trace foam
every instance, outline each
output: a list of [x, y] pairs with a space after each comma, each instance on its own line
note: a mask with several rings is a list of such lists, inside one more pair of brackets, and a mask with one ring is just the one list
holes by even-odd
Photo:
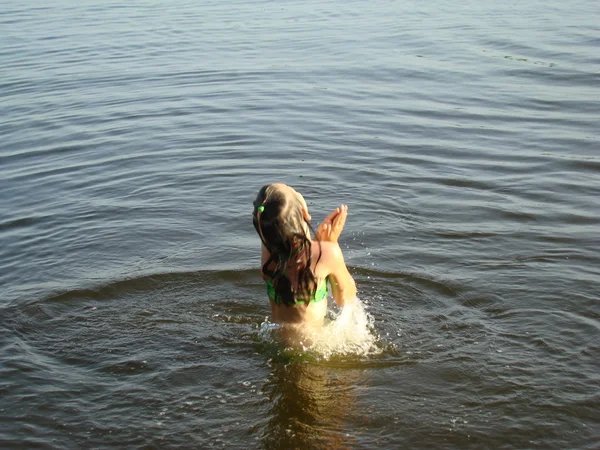
[[280, 339], [287, 350], [306, 352], [318, 357], [327, 359], [336, 355], [349, 355], [364, 356], [381, 353], [381, 349], [377, 346], [378, 338], [374, 328], [372, 316], [366, 312], [365, 307], [360, 299], [356, 299], [337, 311], [329, 310], [323, 325], [318, 327], [282, 325], [274, 324], [266, 320], [261, 325], [260, 330], [262, 336], [268, 339]]

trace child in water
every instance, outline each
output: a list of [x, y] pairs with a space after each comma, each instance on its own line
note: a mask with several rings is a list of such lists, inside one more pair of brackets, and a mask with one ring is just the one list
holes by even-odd
[[319, 326], [323, 324], [327, 309], [327, 280], [330, 284], [334, 300], [340, 307], [353, 302], [356, 296], [356, 285], [346, 266], [338, 241], [347, 217], [347, 206], [342, 205], [329, 214], [319, 226], [313, 240], [311, 236], [310, 216], [307, 205], [302, 195], [289, 186], [281, 183], [275, 183], [261, 187], [254, 203], [253, 224], [262, 241], [262, 276], [266, 283], [271, 307], [272, 321], [282, 325], [298, 325]]

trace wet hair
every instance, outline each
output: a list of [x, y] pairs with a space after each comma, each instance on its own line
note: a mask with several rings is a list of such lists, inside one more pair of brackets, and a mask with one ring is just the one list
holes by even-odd
[[[303, 300], [311, 297], [317, 289], [317, 280], [311, 269], [312, 253], [312, 245], [310, 236], [306, 231], [306, 224], [311, 231], [313, 229], [305, 219], [303, 213], [303, 205], [298, 196], [288, 195], [275, 185], [271, 184], [261, 188], [254, 202], [253, 219], [254, 226], [270, 256], [262, 268], [262, 273], [269, 277], [275, 288], [275, 293], [287, 307], [296, 303], [296, 299]], [[293, 286], [286, 274], [286, 270], [289, 262], [293, 257], [300, 260], [297, 286]], [[274, 269], [268, 269], [272, 264], [276, 265]]]

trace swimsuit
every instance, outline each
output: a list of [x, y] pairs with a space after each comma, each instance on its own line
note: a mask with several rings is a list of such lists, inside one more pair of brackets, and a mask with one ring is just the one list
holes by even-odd
[[[325, 278], [317, 288], [313, 295], [309, 300], [308, 303], [319, 302], [326, 299], [328, 291], [327, 290], [327, 282]], [[267, 288], [268, 297], [278, 305], [284, 304], [281, 298], [276, 295], [275, 287], [270, 280], [265, 280]], [[296, 300], [296, 304], [302, 304], [307, 303], [303, 300]]]

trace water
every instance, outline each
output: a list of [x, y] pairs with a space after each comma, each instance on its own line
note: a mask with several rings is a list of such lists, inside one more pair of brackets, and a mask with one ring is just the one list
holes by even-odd
[[[599, 9], [596, 2], [363, 2], [160, 2], [20, 2], [0, 0], [0, 314], [0, 447], [11, 448], [598, 448], [600, 432], [600, 309], [598, 298], [600, 255], [600, 139], [597, 126], [600, 107]], [[262, 183], [284, 180], [304, 194], [316, 221], [342, 202], [351, 209], [342, 242], [364, 309], [331, 325], [332, 338], [307, 351], [288, 351], [263, 328], [269, 307], [258, 273], [258, 240], [250, 222], [251, 202]], [[352, 346], [352, 328], [365, 346]]]

